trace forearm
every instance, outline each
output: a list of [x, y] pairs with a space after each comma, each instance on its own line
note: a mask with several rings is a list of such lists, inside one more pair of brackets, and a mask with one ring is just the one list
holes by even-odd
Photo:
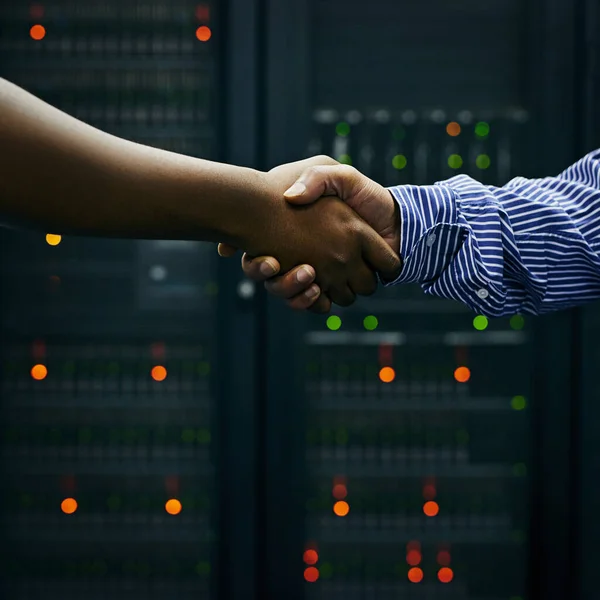
[[65, 114], [0, 78], [0, 221], [44, 229], [52, 232], [123, 238], [225, 241], [243, 247], [250, 217], [261, 210], [268, 192], [263, 174], [253, 170], [196, 159], [140, 145], [104, 133]]
[[392, 189], [402, 212], [401, 251], [405, 268], [396, 283], [419, 282], [428, 294], [460, 300], [481, 314], [497, 316], [520, 312], [538, 314], [581, 304], [600, 297], [600, 151], [589, 155], [558, 177], [535, 180], [517, 178], [502, 188], [485, 186], [465, 176], [459, 176], [435, 186], [403, 186]]

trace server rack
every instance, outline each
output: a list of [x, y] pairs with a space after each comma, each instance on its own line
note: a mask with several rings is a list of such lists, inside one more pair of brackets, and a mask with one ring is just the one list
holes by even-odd
[[[268, 572], [273, 593], [292, 598], [465, 598], [483, 600], [568, 597], [575, 585], [576, 569], [570, 558], [574, 543], [570, 505], [574, 451], [571, 424], [571, 315], [565, 314], [537, 320], [518, 316], [486, 322], [455, 304], [424, 297], [420, 290], [396, 287], [328, 317], [291, 318], [275, 300], [269, 302], [269, 446], [264, 458], [269, 478], [270, 547], [288, 545], [288, 552], [269, 555]], [[501, 185], [515, 175], [538, 176], [557, 173], [578, 158], [575, 142], [576, 86], [574, 64], [576, 51], [574, 7], [558, 2], [462, 3], [460, 9], [441, 2], [404, 3], [309, 0], [285, 8], [269, 2], [268, 166], [305, 154], [325, 153], [354, 166], [383, 184], [430, 183], [464, 172], [488, 184]]]
[[[218, 455], [219, 430], [212, 380], [217, 350], [215, 344], [218, 289], [211, 248], [196, 243], [103, 241], [60, 236], [61, 232], [30, 233], [2, 231], [2, 460], [3, 598], [216, 598], [219, 527], [215, 466]], [[219, 158], [218, 47], [211, 38], [220, 30], [218, 2], [121, 2], [83, 3], [59, 0], [51, 2], [4, 4], [0, 10], [2, 75], [77, 117], [121, 137], [195, 156]]]

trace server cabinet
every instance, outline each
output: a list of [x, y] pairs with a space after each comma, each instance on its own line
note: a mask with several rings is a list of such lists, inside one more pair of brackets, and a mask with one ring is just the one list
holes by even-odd
[[[2, 460], [3, 598], [213, 598], [217, 592], [218, 492], [215, 475], [219, 430], [212, 379], [215, 367], [218, 290], [211, 246], [163, 241], [104, 241], [62, 236], [60, 231], [29, 233], [2, 230], [2, 238]], [[0, 8], [2, 75], [76, 117], [118, 136], [194, 156], [218, 158], [219, 107], [217, 103], [219, 7], [217, 2], [56, 2], [11, 2]]]
[[[268, 533], [271, 546], [287, 549], [269, 556], [269, 579], [274, 593], [296, 598], [452, 598], [486, 600], [565, 597], [572, 582], [568, 564], [569, 524], [569, 343], [556, 343], [570, 328], [569, 316], [539, 321], [518, 314], [490, 321], [451, 302], [425, 297], [419, 288], [380, 289], [375, 297], [327, 317], [292, 317], [274, 300], [269, 306], [270, 375], [268, 392], [271, 436], [264, 460], [271, 478]], [[491, 185], [502, 185], [516, 175], [538, 176], [556, 173], [574, 160], [574, 17], [571, 8], [560, 2], [449, 3], [312, 0], [285, 7], [270, 2], [267, 141], [269, 166], [301, 155], [328, 154], [388, 186], [406, 183], [430, 184], [462, 172]], [[564, 368], [549, 387], [540, 371], [557, 363]], [[549, 459], [556, 459], [552, 480], [542, 475]], [[565, 544], [550, 552], [550, 537]], [[557, 352], [549, 363], [546, 359], [550, 348]]]

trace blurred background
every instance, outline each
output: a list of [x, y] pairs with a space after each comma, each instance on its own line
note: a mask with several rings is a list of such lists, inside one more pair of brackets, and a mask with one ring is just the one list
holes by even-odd
[[[597, 567], [600, 560], [600, 449], [599, 309], [595, 306], [536, 319], [521, 315], [489, 321], [452, 302], [426, 298], [417, 287], [389, 289], [329, 316], [296, 315], [243, 278], [238, 260], [217, 259], [215, 246], [196, 243], [106, 241], [2, 230], [1, 234], [1, 455], [2, 597], [7, 599], [288, 600], [587, 600], [598, 595]], [[354, 166], [382, 184], [431, 183], [463, 172], [494, 186], [515, 176], [552, 176], [600, 144], [599, 46], [600, 14], [597, 0], [370, 0], [90, 0], [7, 1], [0, 7], [0, 75], [86, 122], [120, 136], [181, 153], [263, 169], [323, 152]]]

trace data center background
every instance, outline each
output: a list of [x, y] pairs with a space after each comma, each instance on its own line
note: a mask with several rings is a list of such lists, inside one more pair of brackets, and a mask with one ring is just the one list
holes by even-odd
[[[3, 593], [5, 598], [256, 598], [521, 600], [594, 597], [598, 531], [595, 441], [599, 416], [595, 414], [598, 312], [595, 306], [535, 320], [517, 315], [488, 322], [455, 304], [425, 297], [417, 288], [389, 289], [327, 318], [292, 314], [242, 278], [237, 261], [217, 261], [213, 247], [196, 243], [100, 241], [2, 230], [2, 453]], [[264, 168], [322, 152], [352, 165], [384, 184], [431, 183], [464, 172], [495, 186], [517, 175], [540, 176], [556, 173], [599, 143], [597, 2], [548, 0], [479, 2], [318, 0], [134, 1], [81, 3], [57, 0], [39, 3], [13, 2], [0, 8], [0, 74], [80, 118], [123, 137], [196, 156]]]

